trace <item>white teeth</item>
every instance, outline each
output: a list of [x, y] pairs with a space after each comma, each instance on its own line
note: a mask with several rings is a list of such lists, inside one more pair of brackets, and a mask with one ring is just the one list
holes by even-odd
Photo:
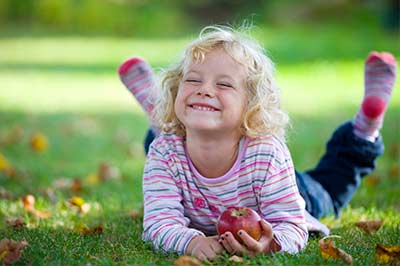
[[196, 105], [192, 105], [192, 108], [197, 110], [206, 111], [215, 111], [215, 109], [211, 107], [201, 106]]

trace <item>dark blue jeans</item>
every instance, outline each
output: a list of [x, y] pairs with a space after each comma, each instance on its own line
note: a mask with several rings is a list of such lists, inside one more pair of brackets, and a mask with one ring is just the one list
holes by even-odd
[[372, 142], [359, 138], [353, 134], [353, 124], [349, 121], [338, 127], [327, 144], [325, 153], [315, 168], [305, 172], [300, 172], [296, 171], [296, 177], [300, 193], [303, 197], [306, 203], [306, 208], [309, 213], [317, 219], [334, 213], [338, 217], [342, 208], [346, 206], [360, 185], [362, 177], [371, 173], [375, 167], [377, 157], [383, 154], [384, 148], [383, 142], [381, 136], [374, 142]]
[[[326, 151], [315, 168], [305, 172], [301, 172], [295, 171], [297, 183], [300, 192], [306, 203], [306, 210], [313, 216], [318, 219], [331, 214], [340, 215], [340, 210], [347, 205], [360, 184], [362, 177], [369, 174], [374, 170], [377, 157], [383, 153], [384, 147], [381, 136], [374, 142], [367, 141], [356, 137], [353, 133], [353, 127], [352, 122], [348, 121], [337, 128], [330, 139], [327, 144]], [[155, 136], [152, 130], [149, 130], [146, 136], [144, 146], [147, 155], [149, 147]]]

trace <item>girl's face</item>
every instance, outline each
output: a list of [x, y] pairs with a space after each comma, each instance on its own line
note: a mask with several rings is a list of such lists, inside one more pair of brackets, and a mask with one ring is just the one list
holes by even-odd
[[186, 129], [186, 134], [191, 133], [208, 133], [239, 134], [247, 98], [245, 88], [246, 71], [244, 67], [238, 63], [222, 49], [217, 49], [206, 54], [203, 62], [195, 62], [191, 63], [184, 73], [183, 77], [180, 83], [174, 107], [177, 117], [184, 125]]

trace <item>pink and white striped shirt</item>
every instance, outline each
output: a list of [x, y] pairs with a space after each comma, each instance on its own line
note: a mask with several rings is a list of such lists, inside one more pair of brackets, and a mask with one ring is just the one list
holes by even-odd
[[307, 241], [308, 233], [305, 218], [305, 204], [297, 188], [294, 169], [291, 157], [286, 145], [275, 137], [259, 137], [253, 138], [243, 137], [240, 142], [239, 153], [236, 161], [230, 170], [221, 177], [213, 178], [206, 178], [199, 173], [191, 162], [185, 150], [185, 143], [183, 138], [172, 134], [163, 134], [153, 141], [146, 162], [143, 178], [144, 208], [144, 225], [143, 240], [152, 242], [155, 248], [164, 251], [175, 251], [183, 255], [188, 244], [196, 235], [216, 235], [216, 222], [221, 213], [229, 206], [246, 206], [255, 210], [267, 221], [272, 224], [275, 238], [285, 252], [296, 253], [304, 247]]

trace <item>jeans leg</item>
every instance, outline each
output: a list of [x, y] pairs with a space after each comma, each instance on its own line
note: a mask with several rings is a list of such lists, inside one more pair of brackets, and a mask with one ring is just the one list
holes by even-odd
[[318, 219], [332, 214], [334, 213], [334, 209], [333, 204], [331, 197], [327, 191], [322, 187], [320, 183], [319, 183], [306, 173], [302, 172], [302, 173], [296, 171], [296, 181], [301, 195], [305, 201], [306, 205], [306, 210], [314, 217]]
[[144, 147], [146, 155], [148, 154], [150, 144], [151, 144], [154, 139], [155, 139], [156, 135], [153, 130], [152, 128], [149, 128], [146, 135], [144, 142]]
[[320, 184], [330, 194], [333, 204], [335, 213], [338, 217], [341, 209], [348, 203], [359, 186], [362, 177], [371, 173], [375, 167], [377, 157], [383, 154], [384, 148], [383, 142], [380, 135], [374, 143], [357, 137], [353, 133], [353, 124], [349, 121], [340, 126], [334, 133], [327, 144], [326, 152], [321, 159], [315, 169], [306, 172], [307, 174]]

